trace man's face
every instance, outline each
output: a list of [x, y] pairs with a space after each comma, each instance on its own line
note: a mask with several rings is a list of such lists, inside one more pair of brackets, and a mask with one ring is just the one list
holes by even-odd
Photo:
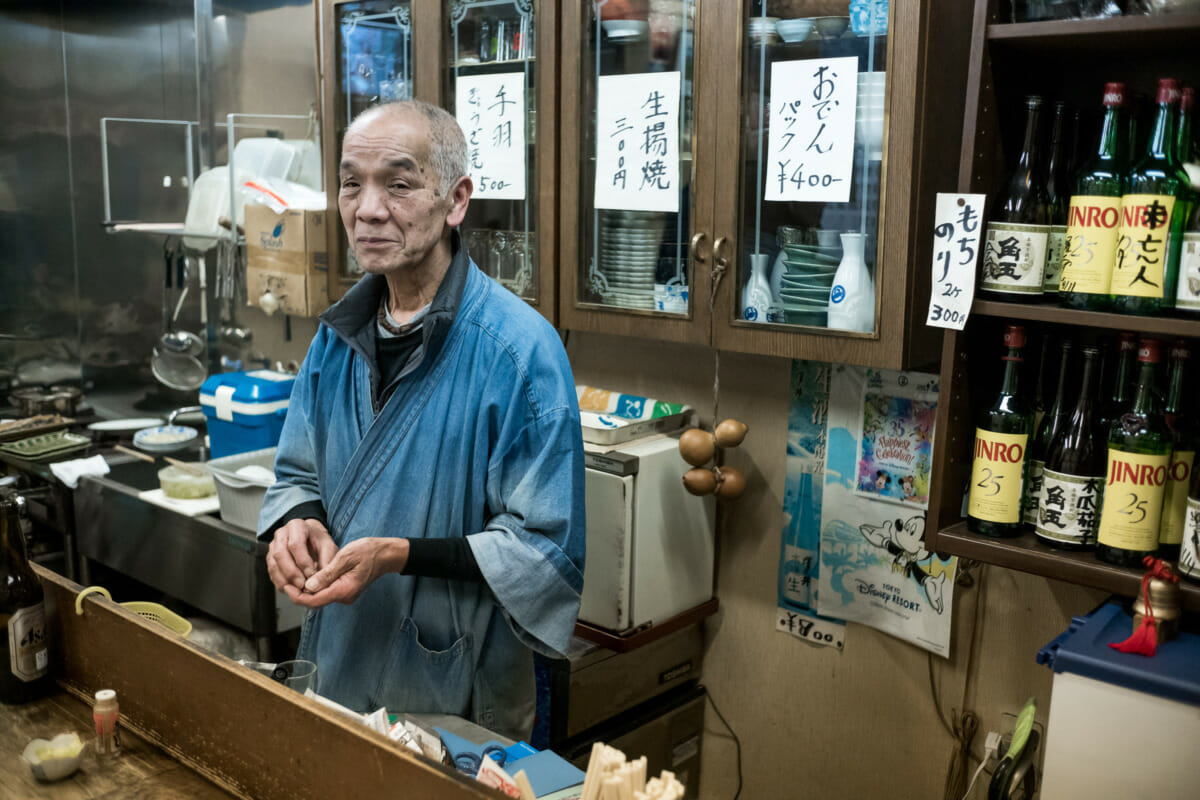
[[368, 273], [385, 274], [413, 268], [422, 264], [438, 243], [447, 227], [459, 224], [465, 214], [470, 187], [462, 198], [461, 181], [447, 194], [441, 193], [440, 180], [431, 163], [427, 122], [418, 112], [384, 114], [345, 136], [339, 176], [339, 208], [350, 246], [360, 266]]

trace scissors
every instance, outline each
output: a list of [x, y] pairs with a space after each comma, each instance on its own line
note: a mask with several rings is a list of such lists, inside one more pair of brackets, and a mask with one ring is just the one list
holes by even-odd
[[457, 770], [473, 777], [478, 774], [484, 757], [492, 757], [501, 768], [505, 765], [507, 754], [503, 746], [494, 743], [486, 746], [478, 752], [467, 750], [461, 751], [454, 756], [454, 762]]

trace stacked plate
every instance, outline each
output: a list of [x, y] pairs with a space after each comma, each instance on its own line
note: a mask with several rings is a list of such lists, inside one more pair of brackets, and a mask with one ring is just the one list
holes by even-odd
[[883, 119], [886, 95], [886, 72], [881, 71], [859, 72], [858, 77], [856, 122], [856, 132], [857, 138], [867, 154], [868, 159], [875, 161], [882, 160]]
[[817, 245], [785, 244], [783, 248], [785, 271], [780, 280], [780, 296], [785, 310], [787, 323], [820, 327], [826, 327], [829, 295], [841, 256], [841, 248]]
[[780, 18], [774, 17], [755, 16], [750, 18], [748, 31], [751, 42], [761, 45], [773, 45], [779, 43], [779, 36], [777, 32], [777, 25]]
[[63, 430], [33, 436], [0, 445], [0, 451], [25, 459], [38, 460], [61, 456], [88, 448], [91, 443], [90, 437]]
[[600, 218], [598, 273], [604, 278], [599, 288], [601, 296], [605, 303], [626, 308], [653, 310], [655, 278], [666, 215], [654, 212], [620, 211], [601, 211]]

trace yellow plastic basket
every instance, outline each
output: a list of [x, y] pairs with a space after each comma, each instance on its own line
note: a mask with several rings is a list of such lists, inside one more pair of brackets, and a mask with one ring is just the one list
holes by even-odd
[[[191, 623], [160, 604], [147, 602], [126, 602], [119, 604], [132, 612], [161, 625], [184, 638], [188, 637], [192, 629]], [[106, 588], [98, 586], [93, 586], [83, 589], [76, 597], [76, 613], [82, 615], [83, 611], [82, 606], [83, 599], [90, 594], [101, 594], [111, 601], [111, 595]]]

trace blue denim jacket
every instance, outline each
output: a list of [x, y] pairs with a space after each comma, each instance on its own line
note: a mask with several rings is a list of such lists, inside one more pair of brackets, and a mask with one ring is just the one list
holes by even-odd
[[[512, 738], [527, 738], [532, 724], [535, 692], [531, 649], [549, 655], [564, 653], [576, 620], [582, 587], [585, 547], [583, 458], [579, 414], [569, 363], [555, 330], [525, 303], [468, 263], [457, 313], [441, 314], [436, 304], [426, 321], [425, 343], [378, 414], [372, 404], [373, 358], [350, 327], [329, 324], [337, 305], [324, 316], [295, 384], [276, 457], [277, 483], [268, 490], [260, 520], [260, 534], [294, 506], [319, 499], [326, 511], [331, 535], [340, 547], [360, 537], [466, 537], [487, 584], [392, 574], [377, 579], [350, 605], [336, 604], [308, 612], [297, 655], [319, 664], [319, 693], [358, 711], [437, 712], [457, 714]], [[338, 305], [357, 302], [383, 279], [367, 276]], [[373, 309], [364, 324], [374, 325]]]

